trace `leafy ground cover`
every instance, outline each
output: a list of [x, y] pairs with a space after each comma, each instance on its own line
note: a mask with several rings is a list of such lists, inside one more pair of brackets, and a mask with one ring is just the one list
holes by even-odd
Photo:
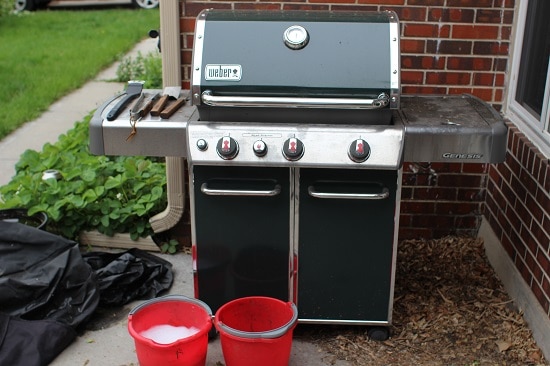
[[101, 10], [67, 11], [56, 10], [14, 14], [2, 17], [0, 24], [0, 109], [0, 140], [22, 124], [37, 117], [43, 112], [56, 100], [82, 85], [103, 69], [119, 59], [141, 39], [145, 38], [149, 29], [157, 29], [160, 23], [158, 10], [111, 9]]
[[[115, 157], [91, 155], [88, 148], [90, 115], [85, 120], [75, 123], [75, 127], [61, 136], [55, 144], [45, 144], [42, 151], [26, 150], [16, 165], [16, 174], [7, 185], [0, 187], [0, 208], [27, 208], [30, 216], [37, 212], [46, 212], [49, 220], [47, 226], [48, 231], [60, 234], [71, 239], [76, 239], [81, 231], [96, 230], [107, 235], [118, 233], [129, 233], [133, 240], [153, 234], [148, 220], [153, 215], [163, 210], [166, 205], [165, 184], [166, 186], [165, 165], [162, 159], [139, 157]], [[48, 170], [55, 170], [61, 174], [60, 181], [53, 178], [43, 180], [43, 173]]]

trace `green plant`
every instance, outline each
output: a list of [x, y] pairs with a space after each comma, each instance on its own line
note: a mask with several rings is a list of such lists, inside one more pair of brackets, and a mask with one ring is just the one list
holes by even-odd
[[[29, 213], [44, 212], [48, 215], [48, 230], [76, 240], [80, 231], [95, 230], [107, 235], [118, 233], [129, 233], [133, 240], [153, 234], [148, 219], [166, 207], [165, 183], [165, 163], [159, 159], [136, 157], [121, 157], [93, 156], [88, 151], [88, 132], [90, 115], [81, 122], [77, 122], [72, 130], [61, 136], [56, 144], [45, 144], [42, 151], [27, 150], [16, 165], [16, 174], [8, 184], [0, 188], [0, 208], [9, 208], [20, 207], [27, 208]], [[43, 171], [53, 168], [61, 173], [62, 179], [42, 179]]]
[[162, 253], [174, 254], [176, 253], [178, 249], [179, 243], [178, 241], [174, 239], [170, 239], [170, 240], [161, 244], [160, 248]]
[[145, 80], [144, 87], [149, 89], [162, 88], [162, 60], [159, 54], [150, 52], [144, 56], [139, 51], [134, 60], [132, 57], [127, 57], [121, 60], [116, 72], [118, 82], [126, 82], [130, 80]]

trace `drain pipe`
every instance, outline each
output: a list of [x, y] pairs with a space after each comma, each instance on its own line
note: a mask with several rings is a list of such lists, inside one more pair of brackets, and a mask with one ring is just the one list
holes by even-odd
[[[163, 86], [181, 86], [181, 74], [179, 16], [179, 1], [175, 0], [166, 0], [159, 3], [160, 21], [160, 29], [162, 68]], [[185, 158], [179, 157], [166, 157], [167, 201], [167, 206], [165, 210], [151, 218], [149, 221], [154, 232], [159, 233], [169, 230], [177, 224], [183, 216], [185, 204], [185, 180], [184, 176], [185, 162]]]

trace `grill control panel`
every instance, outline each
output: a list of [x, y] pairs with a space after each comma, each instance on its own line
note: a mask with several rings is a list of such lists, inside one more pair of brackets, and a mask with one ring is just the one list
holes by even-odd
[[404, 132], [401, 124], [379, 126], [375, 125], [362, 126], [352, 125], [321, 125], [228, 123], [204, 122], [196, 120], [189, 122], [187, 130], [189, 142], [188, 147], [188, 157], [192, 164], [209, 165], [276, 166], [321, 167], [343, 167], [363, 169], [397, 169], [402, 165], [403, 142]]

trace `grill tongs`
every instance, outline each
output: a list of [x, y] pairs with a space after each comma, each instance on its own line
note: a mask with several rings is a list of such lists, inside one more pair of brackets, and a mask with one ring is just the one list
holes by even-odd
[[390, 99], [386, 93], [380, 93], [376, 99], [333, 98], [286, 97], [260, 97], [238, 96], [214, 96], [211, 90], [205, 90], [202, 94], [202, 102], [211, 106], [234, 107], [267, 107], [300, 108], [344, 108], [367, 109], [378, 109], [386, 107], [389, 103]]

